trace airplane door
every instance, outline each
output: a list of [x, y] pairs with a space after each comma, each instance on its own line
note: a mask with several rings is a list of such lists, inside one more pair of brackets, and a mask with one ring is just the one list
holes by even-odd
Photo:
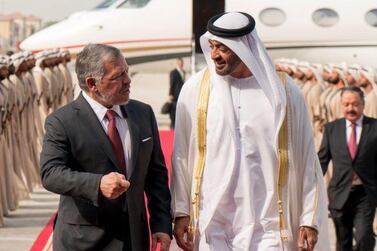
[[193, 31], [195, 38], [196, 49], [195, 50], [196, 53], [202, 53], [199, 40], [200, 36], [206, 32], [206, 28], [208, 20], [213, 16], [220, 13], [224, 12], [225, 8], [225, 0], [219, 0], [211, 1], [203, 0], [205, 1], [199, 0], [193, 0]]

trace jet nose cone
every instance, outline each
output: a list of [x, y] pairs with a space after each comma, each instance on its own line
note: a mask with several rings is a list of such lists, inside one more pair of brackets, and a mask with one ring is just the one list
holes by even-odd
[[20, 49], [25, 50], [31, 50], [32, 46], [30, 46], [34, 43], [32, 43], [32, 39], [29, 38], [31, 37], [28, 37], [19, 44]]

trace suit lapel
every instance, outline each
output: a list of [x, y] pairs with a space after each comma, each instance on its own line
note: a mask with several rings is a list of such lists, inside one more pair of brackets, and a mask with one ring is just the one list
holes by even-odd
[[106, 133], [96, 115], [82, 95], [81, 93], [78, 98], [75, 102], [75, 107], [78, 111], [79, 120], [85, 125], [85, 129], [91, 130], [90, 134], [97, 138], [101, 147], [107, 156], [108, 156], [115, 166], [118, 171], [120, 166], [118, 162], [110, 141], [109, 140]]
[[363, 146], [367, 140], [367, 136], [369, 132], [370, 127], [369, 118], [364, 116], [362, 123], [362, 131], [359, 142], [357, 149], [356, 155], [355, 158], [356, 159]]
[[131, 139], [131, 157], [132, 173], [129, 173], [130, 180], [134, 175], [137, 171], [138, 171], [136, 167], [137, 157], [139, 151], [140, 141], [139, 129], [137, 124], [136, 122], [136, 118], [137, 114], [128, 106], [130, 105], [123, 105], [125, 106], [120, 106], [123, 113], [125, 115], [128, 126]]

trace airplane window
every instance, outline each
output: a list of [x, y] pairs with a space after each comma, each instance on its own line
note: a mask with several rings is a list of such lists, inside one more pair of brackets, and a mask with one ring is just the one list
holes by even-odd
[[370, 11], [366, 13], [365, 18], [367, 23], [373, 27], [377, 27], [377, 9], [374, 9], [370, 10]]
[[312, 16], [313, 21], [318, 25], [324, 27], [329, 27], [334, 25], [338, 22], [339, 18], [339, 16], [334, 10], [326, 8], [322, 8], [315, 11]]
[[113, 4], [117, 1], [119, 0], [106, 0], [100, 3], [100, 4], [95, 7], [95, 9], [100, 9], [107, 8]]
[[122, 4], [117, 7], [119, 8], [140, 8], [145, 6], [150, 0], [128, 0], [126, 1]]
[[268, 26], [276, 26], [280, 25], [284, 23], [286, 19], [286, 15], [281, 9], [275, 8], [266, 8], [268, 9], [264, 9], [259, 15], [259, 19], [263, 22], [262, 23]]

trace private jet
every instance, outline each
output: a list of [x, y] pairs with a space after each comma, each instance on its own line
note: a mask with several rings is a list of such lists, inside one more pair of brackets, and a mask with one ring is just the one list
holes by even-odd
[[273, 58], [285, 57], [321, 63], [338, 62], [355, 63], [377, 67], [377, 5], [375, 0], [356, 1], [352, 0], [287, 0], [282, 1], [274, 0], [216, 0], [208, 1], [168, 0], [106, 0], [91, 10], [76, 13], [58, 23], [36, 33], [25, 40], [19, 45], [21, 49], [36, 52], [47, 49], [56, 48], [67, 48], [74, 54], [78, 52], [88, 43], [99, 43], [112, 45], [122, 49], [130, 64], [196, 54], [200, 52], [197, 39], [205, 32], [208, 19], [218, 13], [225, 11], [240, 11], [249, 13], [255, 17], [259, 36], [261, 37]]

